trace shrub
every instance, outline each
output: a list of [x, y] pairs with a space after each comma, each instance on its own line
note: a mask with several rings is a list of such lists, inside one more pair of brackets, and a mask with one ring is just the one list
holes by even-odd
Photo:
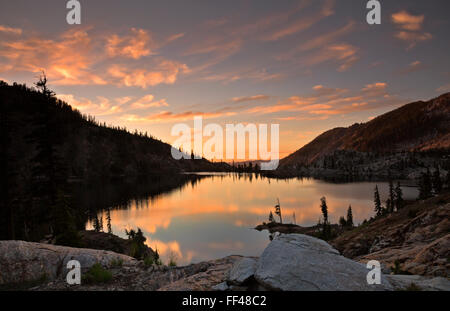
[[402, 270], [400, 264], [400, 263], [397, 259], [394, 263], [393, 274], [398, 275], [411, 275], [411, 273], [407, 271]]
[[122, 267], [123, 265], [123, 259], [119, 258], [115, 259], [114, 259], [110, 262], [110, 266], [113, 267]]
[[145, 257], [143, 261], [144, 261], [144, 265], [147, 267], [149, 267], [153, 265], [154, 263], [154, 259], [152, 257], [148, 256], [146, 257]]
[[175, 253], [171, 252], [169, 255], [169, 259], [168, 266], [173, 267], [177, 266], [177, 261], [176, 263], [177, 255]]
[[137, 231], [136, 231], [132, 229], [130, 231], [126, 230], [125, 229], [126, 234], [128, 237], [128, 239], [132, 241], [130, 253], [131, 256], [139, 260], [143, 258], [145, 254], [146, 248], [145, 243], [146, 239], [143, 234], [143, 233], [139, 227]]
[[112, 279], [112, 273], [104, 268], [103, 268], [101, 264], [97, 263], [91, 267], [87, 273], [82, 276], [82, 282], [85, 283], [90, 284], [103, 283], [107, 283], [111, 281]]
[[168, 266], [172, 267], [176, 267], [177, 265], [176, 261], [175, 261], [172, 259], [170, 259], [168, 265]]

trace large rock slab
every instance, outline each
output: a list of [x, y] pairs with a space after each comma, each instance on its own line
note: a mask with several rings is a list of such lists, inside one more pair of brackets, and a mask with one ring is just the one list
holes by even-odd
[[228, 279], [227, 281], [231, 284], [240, 285], [244, 283], [250, 279], [256, 272], [257, 262], [254, 258], [245, 257], [235, 263], [231, 269], [229, 273]]
[[134, 258], [109, 251], [75, 248], [20, 241], [0, 241], [0, 285], [5, 284], [33, 281], [44, 277], [50, 280], [67, 275], [67, 263], [71, 260], [76, 260], [80, 262], [82, 270], [88, 269], [97, 262], [106, 267], [110, 265], [113, 260], [121, 259], [124, 265], [135, 265], [137, 262]]
[[281, 235], [272, 241], [264, 251], [259, 260], [254, 278], [266, 288], [274, 290], [297, 291], [359, 291], [392, 290], [393, 288], [387, 279], [382, 275], [381, 285], [368, 285], [367, 280], [368, 270], [365, 265], [351, 260], [340, 255], [338, 251], [324, 241], [313, 237], [299, 234], [292, 234], [288, 235]]
[[435, 291], [450, 291], [450, 280], [446, 278], [442, 277], [437, 277], [431, 278], [418, 275], [388, 275], [387, 277], [396, 290], [412, 290]]

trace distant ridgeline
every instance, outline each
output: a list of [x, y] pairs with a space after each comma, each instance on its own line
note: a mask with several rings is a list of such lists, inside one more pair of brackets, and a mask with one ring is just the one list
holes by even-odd
[[[123, 128], [101, 125], [92, 117], [84, 115], [56, 97], [16, 84], [11, 86], [0, 80], [0, 187], [0, 239], [17, 238], [32, 240], [39, 238], [44, 234], [52, 233], [56, 235], [66, 233], [67, 228], [77, 230], [77, 213], [71, 198], [71, 180], [89, 181], [92, 185], [99, 180], [134, 178], [150, 175], [173, 176], [182, 172], [227, 170], [227, 164], [215, 164], [204, 159], [196, 160], [174, 160], [171, 156], [171, 146], [145, 134], [136, 132], [132, 134]], [[179, 177], [174, 186], [180, 186], [185, 180]], [[45, 228], [38, 228], [41, 222]]]
[[432, 170], [437, 164], [440, 168], [448, 171], [450, 167], [450, 92], [426, 102], [420, 101], [408, 104], [378, 117], [366, 123], [356, 124], [347, 128], [336, 128], [323, 133], [310, 143], [280, 161], [279, 169], [273, 175], [278, 177], [297, 175], [321, 177], [343, 177], [359, 179], [372, 178], [385, 178], [389, 176], [396, 178], [410, 178], [416, 176], [418, 171], [428, 168]]

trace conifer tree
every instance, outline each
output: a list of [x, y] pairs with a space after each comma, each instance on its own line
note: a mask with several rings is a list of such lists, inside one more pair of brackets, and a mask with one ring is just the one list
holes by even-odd
[[282, 223], [282, 218], [281, 207], [279, 199], [277, 199], [277, 205], [275, 205], [275, 214], [279, 216], [280, 220], [280, 223]]
[[328, 209], [325, 196], [320, 199], [321, 201], [321, 209], [323, 216], [324, 222], [323, 220], [322, 238], [325, 240], [329, 240], [331, 236], [331, 228], [328, 219]]
[[383, 207], [382, 209], [381, 201], [379, 193], [378, 186], [376, 185], [374, 194], [374, 198], [375, 210], [377, 216], [381, 216], [383, 213]]
[[352, 228], [354, 227], [353, 219], [352, 208], [350, 204], [347, 212], [347, 217], [346, 221], [347, 227]]
[[107, 228], [109, 234], [112, 234], [111, 217], [110, 209], [108, 208], [106, 212]]
[[395, 193], [393, 183], [391, 179], [389, 181], [389, 197], [387, 201], [387, 213], [392, 213], [394, 212], [395, 198]]
[[397, 185], [395, 189], [395, 206], [397, 210], [397, 211], [403, 208], [404, 207], [404, 203], [402, 190], [400, 186], [400, 182], [397, 182]]
[[339, 224], [342, 228], [346, 228], [347, 227], [347, 223], [345, 218], [342, 216], [339, 218]]
[[272, 211], [270, 211], [269, 216], [269, 222], [272, 223], [275, 221], [274, 218]]
[[326, 199], [327, 198], [323, 197], [319, 200], [321, 200], [321, 210], [323, 215], [324, 223], [328, 223], [328, 209], [326, 201]]

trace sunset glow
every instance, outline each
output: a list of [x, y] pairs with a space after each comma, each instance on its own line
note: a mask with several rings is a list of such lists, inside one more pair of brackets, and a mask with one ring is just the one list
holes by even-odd
[[[349, 9], [354, 4], [331, 1], [302, 1], [285, 1], [275, 7], [269, 2], [255, 3], [253, 10], [244, 10], [250, 3], [230, 4], [205, 3], [189, 4], [180, 1], [166, 7], [144, 1], [133, 1], [132, 5], [119, 1], [83, 2], [83, 21], [81, 25], [67, 25], [64, 19], [65, 9], [63, 3], [55, 1], [2, 3], [0, 15], [0, 78], [10, 82], [17, 81], [32, 84], [40, 70], [45, 70], [57, 95], [84, 113], [94, 115], [99, 121], [147, 132], [171, 144], [176, 138], [169, 135], [172, 125], [179, 122], [191, 122], [196, 115], [222, 125], [229, 123], [280, 123], [280, 132], [296, 134], [280, 136], [280, 157], [286, 156], [329, 128], [367, 121], [373, 116], [391, 110], [416, 98], [429, 98], [449, 90], [448, 36], [442, 31], [450, 26], [444, 10], [415, 1], [397, 1], [383, 4], [383, 18], [381, 26], [369, 27], [362, 12]], [[53, 12], [54, 19], [39, 19], [45, 9]], [[185, 12], [188, 5], [190, 14], [182, 16], [176, 12]], [[405, 9], [405, 3], [415, 9]]]

